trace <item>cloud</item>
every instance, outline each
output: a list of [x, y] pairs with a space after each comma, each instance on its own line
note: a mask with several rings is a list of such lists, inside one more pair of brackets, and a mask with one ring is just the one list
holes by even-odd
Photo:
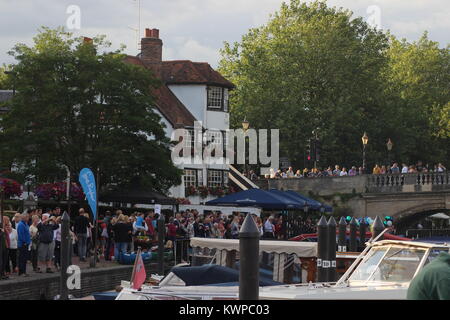
[[177, 50], [177, 54], [172, 58], [177, 59], [183, 59], [192, 60], [200, 62], [207, 62], [218, 61], [219, 57], [219, 53], [218, 49], [212, 48], [201, 44], [193, 39], [189, 39]]
[[[145, 27], [159, 28], [164, 44], [164, 59], [190, 59], [196, 61], [207, 61], [214, 66], [218, 64], [219, 49], [223, 47], [223, 41], [236, 42], [251, 28], [267, 23], [269, 15], [280, 9], [282, 0], [141, 0], [141, 27], [138, 39], [142, 36]], [[0, 63], [14, 61], [6, 54], [18, 41], [32, 46], [32, 38], [36, 33], [38, 28], [43, 25], [54, 28], [65, 24], [68, 17], [66, 10], [69, 5], [78, 5], [81, 10], [81, 30], [75, 30], [75, 35], [92, 36], [104, 33], [113, 44], [113, 49], [118, 48], [122, 43], [127, 46], [126, 53], [134, 55], [138, 53], [135, 28], [138, 29], [138, 0], [0, 0]], [[328, 4], [332, 6], [348, 8], [357, 16], [368, 18], [367, 8], [374, 5], [379, 6], [382, 29], [390, 29], [394, 35], [412, 40], [418, 39], [424, 30], [428, 30], [431, 39], [440, 42], [443, 47], [449, 42], [448, 32], [450, 25], [450, 1], [446, 0], [329, 0]]]

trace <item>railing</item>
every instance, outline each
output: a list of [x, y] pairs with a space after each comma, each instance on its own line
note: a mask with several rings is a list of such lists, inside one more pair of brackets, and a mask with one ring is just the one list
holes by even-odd
[[393, 174], [367, 175], [368, 179], [367, 184], [368, 187], [399, 187], [407, 185], [414, 186], [422, 186], [427, 185], [436, 186], [450, 186], [450, 173], [446, 172], [441, 173], [422, 173], [400, 174]]
[[419, 238], [440, 237], [450, 237], [450, 229], [408, 229], [406, 232], [406, 237], [415, 239]]

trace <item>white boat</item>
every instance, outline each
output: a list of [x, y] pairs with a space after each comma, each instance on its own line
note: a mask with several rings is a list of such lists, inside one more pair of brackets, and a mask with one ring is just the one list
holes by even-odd
[[[347, 299], [361, 299], [370, 300], [374, 299], [393, 300], [406, 299], [407, 290], [411, 281], [422, 269], [428, 263], [438, 256], [441, 251], [449, 251], [449, 244], [441, 244], [407, 241], [385, 240], [379, 242], [367, 243], [366, 249], [356, 258], [351, 266], [336, 283], [306, 283], [286, 285], [261, 286], [259, 292], [259, 298], [272, 300], [279, 299], [285, 300], [300, 299], [328, 299], [332, 300]], [[199, 300], [224, 299], [238, 299], [239, 288], [237, 284], [228, 286], [218, 285], [198, 285], [188, 286], [172, 272], [157, 286], [143, 286], [140, 291], [125, 287], [116, 300], [128, 300], [193, 299]]]

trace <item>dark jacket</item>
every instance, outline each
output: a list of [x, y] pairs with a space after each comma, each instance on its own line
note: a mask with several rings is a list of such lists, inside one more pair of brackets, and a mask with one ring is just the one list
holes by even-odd
[[450, 253], [442, 252], [439, 256], [423, 268], [411, 282], [407, 292], [407, 300], [450, 300]]
[[41, 222], [41, 223], [38, 224], [37, 228], [39, 232], [39, 242], [41, 243], [45, 243], [47, 244], [52, 242], [54, 237], [54, 230], [58, 229], [60, 227], [56, 224], [45, 224]]
[[75, 218], [74, 227], [74, 232], [77, 234], [87, 234], [87, 229], [90, 223], [88, 218], [82, 215], [79, 216]]
[[114, 240], [116, 243], [131, 242], [132, 240], [132, 225], [128, 223], [123, 223], [119, 222], [112, 226], [112, 229], [114, 233]]

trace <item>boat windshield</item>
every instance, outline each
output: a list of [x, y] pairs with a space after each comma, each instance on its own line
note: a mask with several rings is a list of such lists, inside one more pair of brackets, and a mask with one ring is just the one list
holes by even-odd
[[355, 281], [376, 282], [407, 282], [411, 281], [427, 250], [426, 249], [394, 246], [386, 247], [375, 248], [370, 251], [368, 255], [349, 278], [350, 283]]

